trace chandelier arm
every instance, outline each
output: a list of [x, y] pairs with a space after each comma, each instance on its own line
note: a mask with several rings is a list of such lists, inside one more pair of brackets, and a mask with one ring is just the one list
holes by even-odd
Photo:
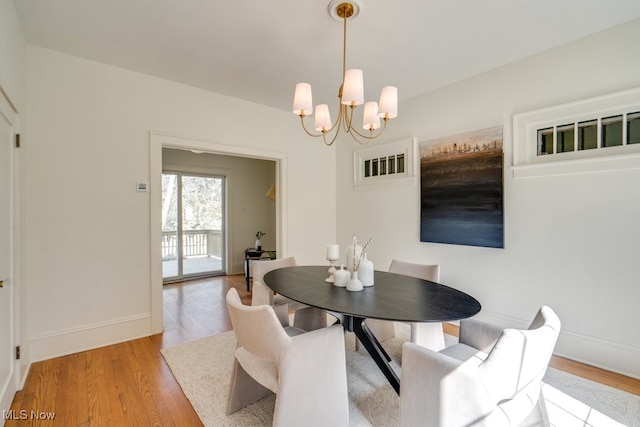
[[314, 137], [320, 137], [324, 135], [322, 133], [318, 134], [315, 134], [309, 131], [306, 127], [304, 123], [304, 118], [307, 116], [300, 114], [299, 116], [301, 120], [301, 124], [304, 130], [309, 136]]
[[[310, 136], [316, 138], [321, 136], [325, 145], [330, 146], [335, 142], [339, 133], [339, 124], [343, 121], [341, 116], [332, 127], [326, 131], [315, 134], [309, 131], [305, 126], [304, 121], [305, 115], [299, 115], [301, 119], [301, 124], [305, 132]], [[326, 135], [330, 133], [335, 130], [335, 132], [331, 140], [327, 143]]]
[[[327, 146], [331, 146], [336, 140], [338, 135], [339, 135], [342, 122], [343, 122], [342, 111], [340, 111], [338, 115], [338, 119], [337, 119], [335, 124], [327, 131], [323, 134], [323, 141]], [[335, 128], [335, 132], [330, 142], [327, 142], [326, 138], [326, 134], [332, 132]], [[339, 105], [341, 106], [340, 110], [342, 110], [342, 104]]]
[[[351, 127], [349, 132], [356, 141], [361, 144], [365, 144], [372, 140], [377, 138], [382, 135], [385, 130], [387, 125], [388, 119], [383, 119], [384, 123], [382, 128], [378, 132], [378, 133], [374, 135], [374, 131], [370, 131], [370, 135], [366, 135], [361, 133], [357, 131], [355, 127]], [[356, 135], [362, 138], [366, 139], [366, 141], [362, 142], [356, 137]]]
[[323, 133], [323, 141], [325, 145], [330, 146], [336, 141], [337, 137], [339, 134], [339, 127], [334, 134], [333, 137], [330, 142], [327, 142], [326, 137], [326, 133]]
[[304, 118], [308, 116], [305, 115], [298, 115], [301, 119], [301, 124], [303, 128], [303, 129], [309, 136], [314, 137], [322, 137], [325, 135], [324, 134], [332, 132], [336, 127], [338, 125], [339, 121], [338, 121], [330, 128], [324, 132], [323, 132], [316, 134], [313, 133], [307, 129], [304, 123]]
[[353, 115], [355, 108], [355, 106], [340, 104], [341, 106], [341, 113], [343, 114], [344, 122], [344, 131], [348, 133], [350, 133], [352, 128], [354, 127], [352, 126], [353, 120]]

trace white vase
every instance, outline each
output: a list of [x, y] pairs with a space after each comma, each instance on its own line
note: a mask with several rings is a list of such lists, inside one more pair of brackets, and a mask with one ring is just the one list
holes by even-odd
[[262, 249], [262, 243], [260, 239], [257, 239], [255, 242], [255, 248], [257, 251], [261, 251]]
[[354, 234], [352, 244], [348, 245], [346, 251], [346, 266], [348, 271], [352, 272], [354, 267], [354, 258], [357, 259], [361, 257], [362, 253], [362, 246], [357, 244], [357, 240]]
[[351, 275], [350, 272], [344, 269], [344, 265], [343, 263], [340, 270], [336, 270], [334, 273], [334, 285], [338, 287], [346, 287]]
[[369, 287], [374, 285], [374, 267], [373, 262], [367, 259], [367, 254], [365, 253], [358, 269], [358, 276], [364, 287]]
[[351, 278], [348, 282], [346, 287], [348, 291], [359, 291], [363, 290], [363, 286], [362, 282], [358, 279], [358, 271], [355, 271], [351, 273]]

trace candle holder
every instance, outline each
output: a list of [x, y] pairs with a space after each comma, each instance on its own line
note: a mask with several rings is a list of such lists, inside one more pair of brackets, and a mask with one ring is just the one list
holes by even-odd
[[325, 282], [332, 283], [334, 282], [334, 274], [336, 270], [335, 265], [337, 259], [328, 259], [329, 263], [330, 261], [330, 266], [328, 270], [329, 276], [329, 277], [325, 279]]
[[328, 268], [329, 277], [325, 279], [325, 282], [332, 283], [334, 282], [334, 274], [336, 270], [335, 264], [339, 258], [339, 246], [336, 244], [327, 245], [327, 251], [326, 258], [330, 264], [329, 270]]

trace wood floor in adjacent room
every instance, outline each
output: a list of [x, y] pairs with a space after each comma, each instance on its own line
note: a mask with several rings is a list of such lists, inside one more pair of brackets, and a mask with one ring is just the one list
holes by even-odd
[[[170, 347], [227, 331], [231, 329], [224, 300], [227, 290], [234, 286], [238, 290], [244, 303], [250, 304], [250, 295], [246, 290], [244, 275], [209, 278], [168, 285], [164, 289], [164, 333], [123, 343], [32, 364], [24, 389], [16, 394], [11, 410], [14, 418], [19, 418], [24, 414], [27, 420], [7, 420], [6, 427], [26, 426], [200, 426], [201, 422], [173, 376], [160, 352], [161, 348]], [[640, 381], [554, 356], [551, 366], [640, 395]], [[55, 418], [50, 421], [30, 419], [34, 413], [43, 416], [54, 414]], [[456, 334], [455, 327], [448, 327], [446, 332]]]

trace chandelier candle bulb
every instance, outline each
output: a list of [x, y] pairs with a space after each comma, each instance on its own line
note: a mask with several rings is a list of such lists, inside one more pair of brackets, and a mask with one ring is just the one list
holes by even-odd
[[397, 117], [397, 87], [392, 86], [388, 86], [383, 88], [381, 93], [378, 112], [378, 116], [381, 118], [390, 119]]
[[363, 129], [371, 131], [378, 129], [380, 126], [380, 117], [378, 117], [378, 104], [373, 101], [366, 103], [364, 108], [363, 125]]
[[295, 114], [304, 116], [313, 114], [312, 99], [312, 92], [311, 85], [307, 83], [297, 83], [294, 95], [293, 112]]
[[342, 98], [341, 102], [346, 105], [353, 106], [364, 104], [363, 71], [359, 69], [351, 69], [346, 71], [344, 79]]
[[331, 127], [331, 121], [329, 109], [327, 104], [320, 104], [316, 106], [315, 129], [317, 131], [324, 132], [328, 131]]

